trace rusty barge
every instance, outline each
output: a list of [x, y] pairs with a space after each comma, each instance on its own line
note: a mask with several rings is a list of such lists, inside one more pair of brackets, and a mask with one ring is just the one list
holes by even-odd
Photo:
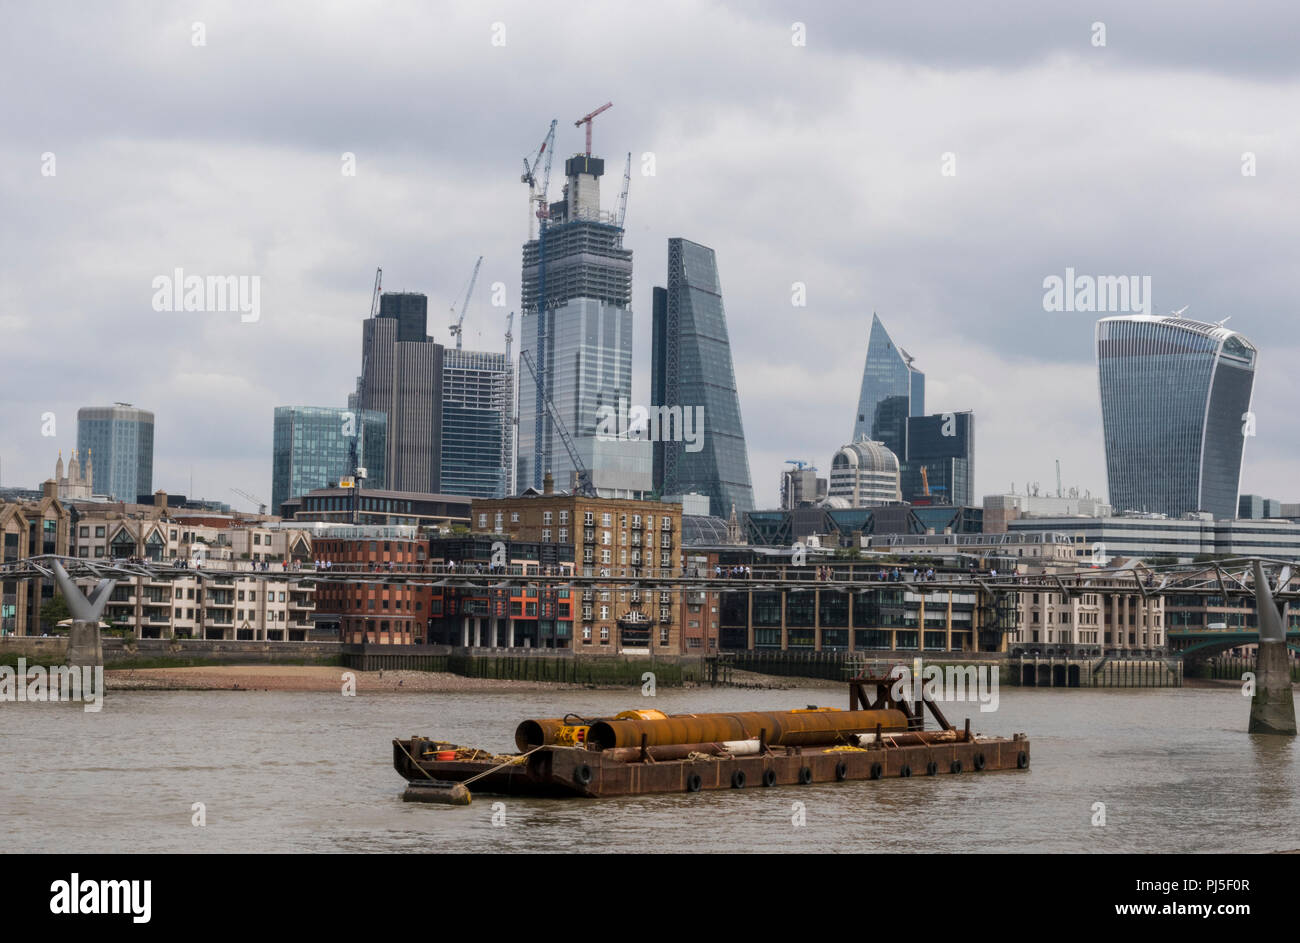
[[[849, 682], [850, 704], [847, 710], [814, 706], [790, 711], [667, 715], [655, 710], [634, 710], [603, 718], [567, 717], [525, 720], [516, 729], [517, 754], [499, 755], [421, 736], [393, 740], [393, 766], [407, 781], [406, 800], [466, 804], [471, 800], [467, 787], [492, 795], [591, 798], [944, 775], [1028, 769], [1031, 743], [1022, 732], [1010, 738], [990, 738], [953, 727], [929, 697], [911, 704], [891, 697], [892, 678], [856, 678]], [[939, 725], [937, 730], [924, 730], [927, 708]]]

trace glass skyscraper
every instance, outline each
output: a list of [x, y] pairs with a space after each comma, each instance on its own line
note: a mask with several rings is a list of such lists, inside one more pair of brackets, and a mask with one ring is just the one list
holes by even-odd
[[367, 469], [365, 489], [384, 489], [386, 485], [386, 415], [375, 410], [282, 406], [274, 410], [272, 502], [270, 512], [278, 515], [283, 502], [352, 475], [357, 464]]
[[448, 347], [443, 354], [441, 478], [441, 493], [484, 498], [505, 498], [511, 491], [513, 371], [503, 353], [466, 351]]
[[908, 502], [924, 500], [927, 482], [932, 502], [972, 507], [975, 503], [974, 484], [974, 420], [972, 411], [962, 411], [907, 418], [907, 454], [902, 466], [902, 498]]
[[653, 444], [654, 487], [662, 496], [695, 492], [710, 497], [710, 514], [726, 518], [734, 507], [738, 515], [754, 509], [749, 465], [715, 253], [712, 249], [678, 237], [668, 241], [668, 288], [654, 288], [651, 407], [702, 408], [703, 428], [698, 431], [700, 448], [692, 452], [685, 441], [665, 441], [664, 423], [660, 423], [660, 440]]
[[[651, 488], [647, 444], [629, 440], [600, 441], [595, 438], [602, 406], [618, 411], [630, 401], [633, 329], [631, 308], [632, 252], [622, 247], [623, 231], [609, 213], [601, 212], [599, 180], [605, 169], [602, 159], [579, 153], [565, 162], [567, 182], [563, 200], [552, 203], [538, 238], [524, 244], [521, 346], [531, 357], [546, 390], [600, 492], [609, 493]], [[557, 488], [568, 490], [574, 467], [528, 370], [520, 367], [516, 488], [541, 487], [545, 472], [552, 472]]]
[[122, 403], [107, 407], [85, 407], [78, 410], [78, 452], [91, 458], [95, 490], [119, 501], [134, 502], [141, 496], [152, 494], [153, 447], [154, 443], [154, 413]]
[[879, 318], [873, 313], [872, 323], [854, 428], [851, 442], [864, 438], [884, 443], [901, 461], [907, 454], [907, 417], [924, 415], [924, 374], [913, 366], [913, 358], [904, 350], [896, 346]]
[[1202, 510], [1219, 519], [1236, 516], [1245, 437], [1255, 432], [1250, 409], [1258, 350], [1244, 337], [1224, 327], [1169, 316], [1129, 315], [1100, 319], [1096, 332], [1100, 394], [1110, 502], [1118, 514], [1127, 511], [1161, 513], [1176, 517]]

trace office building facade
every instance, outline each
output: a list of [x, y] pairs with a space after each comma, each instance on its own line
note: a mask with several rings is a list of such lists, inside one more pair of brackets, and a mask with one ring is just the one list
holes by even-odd
[[97, 490], [119, 501], [133, 502], [138, 495], [152, 492], [154, 433], [154, 413], [122, 403], [118, 403], [108, 407], [85, 407], [78, 410], [78, 452], [89, 456], [92, 464], [92, 476]]
[[313, 490], [336, 484], [344, 477], [352, 476], [358, 466], [366, 468], [365, 488], [385, 488], [387, 440], [387, 416], [381, 411], [324, 407], [281, 406], [274, 410], [272, 502], [270, 510], [278, 515], [285, 501]]
[[[603, 467], [618, 451], [593, 447], [601, 407], [618, 411], [630, 402], [633, 332], [631, 304], [632, 252], [622, 247], [623, 231], [612, 214], [600, 211], [600, 178], [605, 171], [602, 159], [581, 154], [566, 160], [564, 198], [551, 204], [538, 236], [524, 245], [522, 271], [521, 355], [531, 359], [536, 376], [520, 363], [516, 489], [539, 488], [547, 471], [565, 488], [576, 469], [544, 403], [549, 396], [583, 460], [596, 480], [598, 490], [618, 489], [620, 468]], [[649, 456], [632, 461], [636, 469], [645, 466], [635, 484], [650, 488]], [[638, 456], [645, 452], [644, 443], [622, 440], [599, 444], [621, 446]]]
[[1203, 510], [1222, 520], [1236, 516], [1245, 439], [1255, 432], [1250, 409], [1258, 350], [1245, 338], [1226, 327], [1167, 316], [1129, 315], [1102, 319], [1096, 329], [1097, 355], [1110, 502], [1117, 512], [1143, 512], [1179, 516]]
[[913, 358], [904, 350], [896, 346], [878, 316], [873, 315], [857, 411], [851, 442], [864, 438], [881, 442], [902, 461], [907, 455], [907, 417], [923, 415], [925, 406], [925, 376], [913, 364]]
[[468, 351], [449, 348], [444, 351], [441, 409], [441, 483], [444, 493], [482, 498], [501, 498], [512, 493], [513, 428], [512, 417], [514, 389], [513, 369], [502, 353]]
[[385, 472], [387, 486], [395, 490], [428, 493], [439, 493], [441, 476], [442, 409], [445, 348], [427, 336], [427, 297], [417, 293], [384, 293], [377, 316], [363, 321], [363, 364], [355, 395], [349, 398], [349, 406], [383, 413], [387, 417]]
[[974, 418], [970, 411], [911, 417], [907, 420], [907, 454], [902, 466], [902, 490], [904, 500], [916, 503], [942, 503], [963, 506], [974, 505]]
[[900, 467], [898, 459], [883, 443], [860, 439], [841, 448], [832, 459], [828, 496], [833, 501], [839, 499], [845, 502], [844, 507], [855, 508], [877, 506], [901, 500], [900, 481]]
[[711, 248], [680, 238], [669, 239], [667, 288], [654, 288], [651, 408], [661, 416], [672, 416], [675, 408], [703, 419], [702, 428], [694, 430], [699, 442], [686, 442], [660, 419], [658, 440], [653, 444], [655, 489], [661, 494], [700, 493], [710, 497], [710, 513], [726, 517], [732, 509], [744, 514], [754, 507], [749, 465], [715, 253]]

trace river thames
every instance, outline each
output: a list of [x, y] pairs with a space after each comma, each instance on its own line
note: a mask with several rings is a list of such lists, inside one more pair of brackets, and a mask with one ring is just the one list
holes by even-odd
[[0, 704], [0, 815], [8, 852], [930, 852], [1258, 852], [1300, 849], [1300, 746], [1292, 739], [1247, 736], [1249, 701], [1232, 688], [1062, 690], [1002, 688], [998, 711], [982, 713], [971, 703], [942, 705], [958, 727], [969, 713], [975, 731], [1004, 737], [1023, 730], [1033, 742], [1031, 770], [604, 800], [524, 800], [479, 795], [469, 808], [403, 803], [404, 782], [391, 767], [391, 738], [419, 734], [501, 752], [513, 751], [513, 728], [524, 718], [578, 713], [592, 715], [650, 706], [672, 713], [848, 705], [845, 689], [817, 684], [785, 690], [661, 689], [653, 700], [631, 691], [573, 689], [494, 693], [358, 695], [258, 691], [110, 692], [98, 715], [65, 703]]

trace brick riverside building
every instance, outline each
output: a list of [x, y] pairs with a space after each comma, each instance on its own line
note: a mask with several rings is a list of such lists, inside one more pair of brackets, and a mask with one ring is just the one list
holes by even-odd
[[[317, 612], [338, 616], [341, 641], [346, 643], [421, 644], [426, 641], [432, 588], [428, 586], [410, 586], [363, 581], [364, 577], [355, 582], [323, 582], [318, 585], [316, 597]], [[324, 531], [313, 543], [314, 560], [328, 562], [341, 569], [359, 569], [381, 573], [391, 570], [412, 572], [424, 567], [428, 559], [428, 541], [413, 527], [344, 527]]]
[[574, 570], [579, 577], [611, 578], [608, 587], [583, 588], [574, 599], [573, 650], [614, 654], [629, 651], [681, 652], [679, 600], [673, 599], [675, 593], [616, 588], [619, 576], [678, 575], [681, 567], [682, 506], [663, 502], [604, 498], [555, 493], [549, 475], [541, 493], [531, 489], [514, 498], [474, 500], [471, 513], [471, 530], [476, 534], [499, 535], [509, 540], [573, 546]]

